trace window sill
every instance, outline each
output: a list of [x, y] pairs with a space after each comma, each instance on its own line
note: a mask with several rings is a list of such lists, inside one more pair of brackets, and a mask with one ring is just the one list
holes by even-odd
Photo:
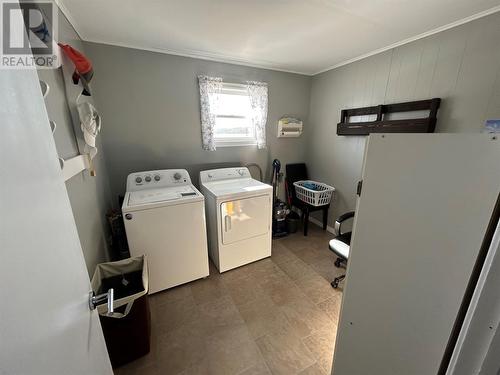
[[216, 147], [239, 147], [252, 146], [256, 146], [257, 144], [258, 143], [254, 140], [242, 139], [237, 139], [233, 140], [216, 140], [215, 143]]

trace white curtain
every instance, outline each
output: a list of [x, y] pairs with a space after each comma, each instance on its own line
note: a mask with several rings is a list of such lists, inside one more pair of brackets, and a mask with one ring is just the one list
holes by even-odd
[[216, 118], [215, 115], [219, 100], [220, 95], [222, 88], [222, 78], [200, 75], [198, 77], [200, 92], [201, 121], [202, 135], [202, 146], [204, 150], [215, 151], [216, 147], [214, 137], [215, 122]]
[[247, 92], [250, 98], [251, 110], [251, 119], [255, 128], [257, 144], [258, 149], [262, 149], [266, 147], [266, 129], [268, 106], [268, 88], [267, 83], [255, 81], [247, 81]]

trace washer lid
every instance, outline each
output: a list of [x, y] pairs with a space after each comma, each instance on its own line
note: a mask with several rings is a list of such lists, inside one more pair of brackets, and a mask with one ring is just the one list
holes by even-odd
[[193, 187], [188, 185], [189, 186], [182, 186], [170, 188], [152, 189], [130, 192], [128, 198], [128, 206], [131, 207], [141, 205], [163, 202], [179, 200], [193, 197], [197, 197], [199, 194]]

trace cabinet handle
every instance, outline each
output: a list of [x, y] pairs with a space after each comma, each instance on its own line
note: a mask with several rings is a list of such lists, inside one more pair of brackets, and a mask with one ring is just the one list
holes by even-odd
[[225, 230], [226, 232], [230, 230], [231, 230], [231, 216], [227, 215], [225, 217]]

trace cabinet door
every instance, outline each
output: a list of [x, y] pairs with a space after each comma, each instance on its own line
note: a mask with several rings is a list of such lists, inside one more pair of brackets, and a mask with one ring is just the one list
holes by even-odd
[[228, 244], [264, 234], [270, 230], [271, 208], [271, 199], [269, 195], [253, 197], [243, 199], [225, 202], [221, 203], [220, 208], [221, 222], [222, 240], [223, 244]]

